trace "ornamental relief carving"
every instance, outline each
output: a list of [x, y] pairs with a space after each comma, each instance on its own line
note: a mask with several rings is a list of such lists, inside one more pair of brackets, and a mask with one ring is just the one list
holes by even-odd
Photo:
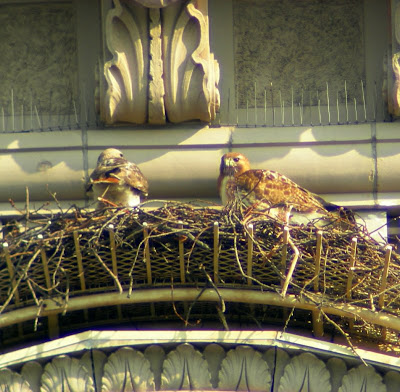
[[[46, 364], [35, 362], [26, 363], [18, 373], [9, 369], [0, 369], [0, 391], [20, 391], [29, 392], [94, 391], [111, 392], [122, 391], [190, 390], [272, 391], [277, 392], [311, 392], [315, 391], [334, 392], [389, 392], [399, 390], [400, 372], [388, 371], [383, 377], [373, 366], [357, 365], [349, 366], [345, 361], [339, 358], [322, 359], [311, 353], [304, 353], [292, 355], [279, 348], [271, 348], [263, 353], [250, 346], [241, 346], [228, 350], [216, 344], [209, 344], [202, 352], [189, 344], [182, 344], [169, 351], [158, 345], [149, 346], [143, 352], [131, 347], [121, 347], [112, 353], [95, 350], [88, 351], [79, 358], [63, 355], [52, 359]], [[213, 380], [213, 374], [217, 370], [217, 379]]]
[[219, 65], [210, 51], [208, 13], [208, 0], [191, 0], [187, 1], [177, 0], [114, 0], [114, 8], [109, 11], [106, 18], [105, 31], [107, 46], [113, 58], [104, 65], [105, 86], [100, 86], [99, 97], [101, 118], [107, 124], [111, 125], [116, 123], [155, 124], [176, 123], [192, 120], [208, 122], [213, 120], [219, 108], [220, 97], [218, 89], [219, 75]]

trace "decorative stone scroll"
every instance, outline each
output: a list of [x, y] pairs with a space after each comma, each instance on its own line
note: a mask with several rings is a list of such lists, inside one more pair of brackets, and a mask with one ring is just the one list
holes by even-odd
[[114, 57], [104, 65], [105, 89], [100, 88], [100, 112], [102, 120], [109, 125], [117, 123], [154, 124], [176, 123], [192, 120], [209, 122], [214, 119], [219, 108], [220, 97], [218, 89], [219, 75], [219, 65], [210, 51], [208, 13], [208, 0], [114, 0], [115, 7], [108, 12], [105, 27], [107, 47]]
[[172, 390], [246, 391], [305, 392], [321, 391], [328, 392], [393, 392], [399, 390], [400, 373], [392, 370], [383, 373], [370, 365], [358, 364], [353, 361], [353, 365], [347, 364], [342, 358], [333, 357], [328, 359], [308, 352], [295, 353], [272, 347], [261, 353], [256, 347], [240, 345], [230, 349], [211, 343], [201, 350], [189, 344], [179, 344], [172, 348], [169, 343], [169, 348], [158, 345], [152, 345], [140, 351], [131, 347], [120, 347], [115, 352], [95, 350], [88, 350], [79, 357], [72, 357], [64, 355], [49, 359], [47, 363], [30, 362], [25, 364], [19, 372], [6, 368], [0, 370], [0, 391], [46, 392], [71, 391], [139, 391]]

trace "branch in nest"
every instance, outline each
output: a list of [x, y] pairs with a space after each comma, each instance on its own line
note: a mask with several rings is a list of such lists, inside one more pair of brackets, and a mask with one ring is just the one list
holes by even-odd
[[96, 258], [101, 264], [106, 271], [108, 272], [115, 282], [117, 286], [120, 293], [121, 295], [123, 292], [123, 290], [121, 284], [118, 279], [118, 278], [107, 266], [98, 254], [93, 248], [92, 251], [92, 252]]

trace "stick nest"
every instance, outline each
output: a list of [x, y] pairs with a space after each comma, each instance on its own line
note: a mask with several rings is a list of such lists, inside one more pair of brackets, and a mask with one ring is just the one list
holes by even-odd
[[[55, 296], [68, 300], [71, 296], [119, 290], [129, 293], [135, 288], [192, 286], [199, 287], [237, 287], [281, 293], [290, 266], [298, 249], [299, 255], [293, 273], [288, 282], [287, 293], [300, 296], [318, 292], [325, 302], [332, 304], [344, 302], [379, 311], [378, 298], [384, 294], [384, 311], [400, 316], [400, 279], [399, 256], [392, 252], [386, 285], [382, 285], [386, 249], [367, 235], [363, 227], [355, 224], [332, 224], [323, 230], [319, 274], [316, 273], [317, 241], [315, 226], [311, 223], [306, 226], [289, 226], [290, 241], [285, 243], [282, 224], [262, 215], [244, 214], [240, 211], [227, 211], [213, 206], [203, 207], [175, 202], [165, 202], [162, 207], [150, 209], [144, 203], [139, 209], [110, 209], [89, 212], [75, 207], [50, 217], [34, 212], [18, 222], [8, 222], [3, 229], [2, 267], [0, 271], [0, 313], [24, 304], [40, 304], [43, 299]], [[357, 237], [355, 267], [350, 269], [352, 248]], [[248, 264], [249, 248], [252, 253], [251, 268]], [[218, 271], [218, 279], [213, 275], [216, 267]], [[253, 224], [253, 234], [249, 231]]]

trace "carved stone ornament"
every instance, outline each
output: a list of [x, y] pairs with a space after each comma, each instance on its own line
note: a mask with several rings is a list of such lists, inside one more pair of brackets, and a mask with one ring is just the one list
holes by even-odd
[[[21, 392], [42, 392], [117, 391], [187, 390], [299, 392], [355, 392], [399, 392], [400, 372], [391, 370], [387, 371], [377, 370], [373, 366], [354, 363], [346, 365], [343, 359], [319, 357], [311, 353], [290, 352], [274, 347], [261, 352], [255, 347], [242, 344], [230, 349], [214, 343], [200, 349], [186, 343], [171, 346], [171, 342], [166, 348], [159, 345], [151, 345], [140, 351], [132, 347], [119, 347], [116, 351], [86, 350], [81, 355], [75, 352], [75, 358], [65, 355], [49, 359], [47, 363], [27, 362], [19, 372], [6, 368], [0, 369], [0, 391]], [[396, 358], [392, 357], [392, 367], [396, 362]], [[211, 385], [210, 377], [214, 379]]]
[[392, 97], [393, 106], [391, 110], [389, 107], [389, 112], [395, 116], [400, 116], [400, 52], [392, 55], [392, 66], [394, 78]]
[[187, 1], [177, 0], [114, 0], [115, 7], [108, 12], [105, 27], [106, 42], [113, 58], [104, 65], [104, 74], [107, 90], [100, 89], [100, 111], [102, 119], [106, 124], [124, 123], [151, 124], [177, 123], [190, 120], [209, 122], [213, 120], [219, 108], [220, 97], [218, 89], [219, 75], [219, 65], [210, 51], [208, 13], [208, 0], [191, 0]]

